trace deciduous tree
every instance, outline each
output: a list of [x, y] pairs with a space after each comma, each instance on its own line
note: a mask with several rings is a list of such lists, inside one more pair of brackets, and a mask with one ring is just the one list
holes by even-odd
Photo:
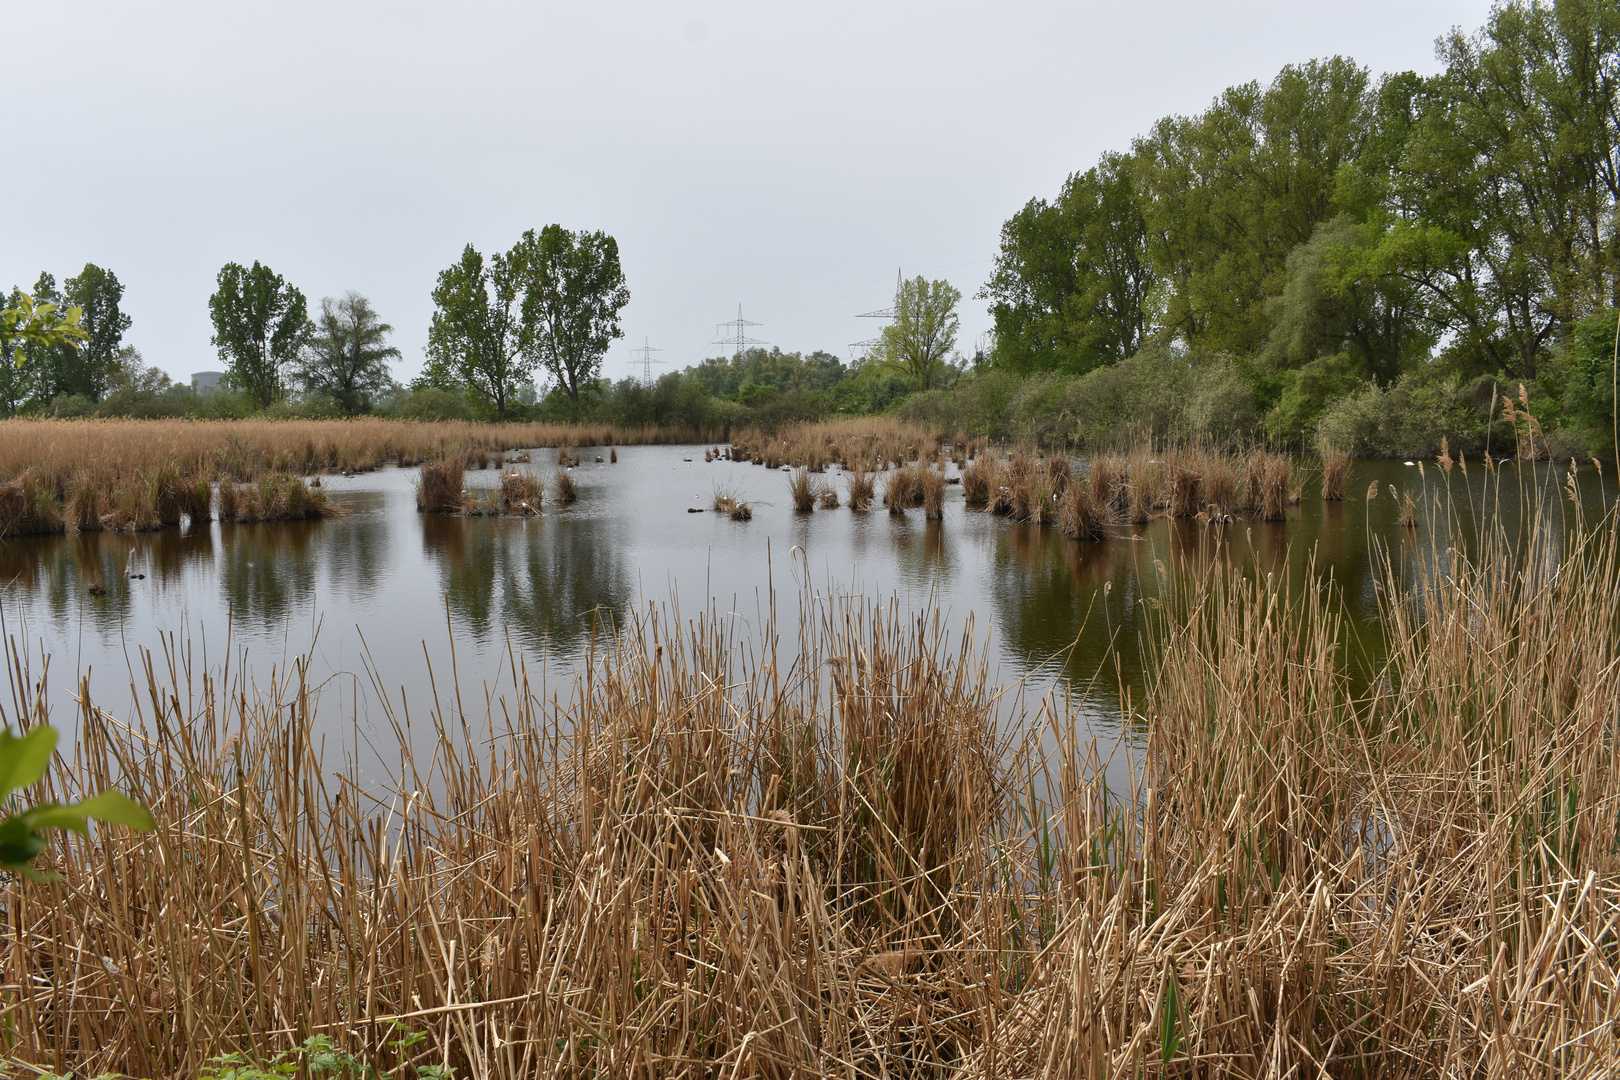
[[426, 349], [427, 365], [415, 385], [454, 391], [464, 390], [493, 405], [498, 416], [503, 418], [520, 385], [531, 377], [534, 361], [523, 349], [520, 272], [511, 255], [495, 254], [487, 261], [470, 243], [455, 264], [441, 272], [433, 292], [434, 309]]
[[557, 382], [578, 414], [581, 390], [599, 376], [602, 361], [612, 341], [623, 336], [618, 318], [630, 298], [615, 238], [599, 231], [576, 233], [554, 223], [537, 232], [527, 231], [512, 252], [513, 260], [520, 266], [524, 292], [522, 307], [524, 353]]
[[225, 265], [217, 276], [217, 290], [208, 300], [214, 331], [213, 341], [234, 385], [254, 397], [263, 408], [271, 404], [282, 394], [282, 370], [296, 358], [312, 330], [304, 295], [269, 268], [255, 261], [250, 269], [233, 262]]
[[960, 292], [945, 280], [929, 281], [920, 275], [910, 281], [902, 281], [895, 295], [893, 322], [884, 328], [878, 345], [874, 350], [873, 361], [903, 373], [924, 390], [930, 389], [954, 346], [959, 327], [959, 319], [955, 309], [961, 298]]
[[400, 350], [385, 343], [393, 328], [382, 321], [365, 296], [351, 290], [339, 299], [323, 298], [315, 328], [298, 359], [297, 372], [305, 391], [329, 395], [348, 416], [368, 410], [375, 396], [393, 386], [388, 361], [400, 358]]

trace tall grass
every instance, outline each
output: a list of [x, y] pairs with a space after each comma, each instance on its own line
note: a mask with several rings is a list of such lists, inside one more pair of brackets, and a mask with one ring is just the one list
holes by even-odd
[[[1344, 496], [1344, 488], [1348, 477], [1349, 467], [1349, 454], [1341, 450], [1332, 450], [1324, 453], [1323, 462], [1322, 496], [1325, 501], [1341, 501]], [[1450, 460], [1443, 436], [1441, 460], [1449, 465]]]
[[799, 466], [789, 474], [789, 493], [796, 510], [803, 512], [808, 512], [814, 509], [818, 493], [817, 487], [807, 467]]
[[945, 434], [887, 417], [870, 417], [790, 425], [770, 435], [753, 429], [733, 434], [729, 455], [734, 460], [745, 460], [774, 469], [786, 464], [819, 472], [834, 464], [848, 468], [859, 462], [881, 471], [885, 463], [896, 466], [932, 456], [945, 441]]
[[514, 467], [503, 473], [500, 485], [500, 497], [503, 513], [523, 515], [536, 515], [542, 512], [544, 496], [543, 480], [532, 473], [521, 471]]
[[492, 455], [510, 449], [534, 447], [703, 441], [701, 433], [664, 429], [620, 429], [605, 425], [489, 424], [456, 421], [416, 422], [369, 418], [341, 420], [252, 420], [230, 421], [85, 419], [81, 420], [27, 419], [0, 420], [0, 480], [12, 480], [32, 465], [55, 477], [81, 466], [129, 471], [169, 462], [186, 475], [229, 475], [245, 481], [270, 472], [309, 474], [325, 471], [366, 471], [390, 462], [408, 466], [448, 452], [480, 450]]
[[[1380, 630], [1392, 653], [1362, 678], [1330, 584], [1307, 571], [1305, 588], [1218, 561], [1164, 574], [1131, 789], [1109, 790], [1098, 754], [1056, 699], [1032, 715], [999, 713], [989, 644], [930, 609], [916, 615], [843, 597], [802, 597], [797, 635], [710, 610], [694, 621], [652, 610], [602, 638], [568, 696], [539, 690], [520, 656], [478, 714], [463, 714], [459, 686], [413, 717], [376, 688], [406, 756], [380, 789], [322, 757], [308, 666], [204, 678], [177, 651], [145, 662], [141, 714], [115, 719], [82, 693], [78, 736], [37, 798], [124, 786], [152, 807], [158, 830], [69, 836], [46, 860], [61, 879], [41, 886], [3, 880], [9, 1057], [60, 1073], [192, 1076], [222, 1051], [263, 1059], [317, 1033], [380, 1070], [397, 1067], [395, 1023], [421, 1032], [416, 1062], [451, 1065], [470, 1080], [497, 1076], [1244, 1077], [1607, 1076], [1616, 1071], [1620, 904], [1620, 618], [1620, 537], [1608, 523], [1567, 540], [1549, 531], [1382, 572]], [[41, 679], [8, 637], [12, 724], [43, 720]]]
[[422, 463], [417, 485], [417, 504], [420, 511], [429, 513], [448, 514], [459, 513], [463, 508], [464, 502], [463, 487], [465, 466], [463, 457], [459, 454], [447, 454]]
[[847, 469], [848, 503], [851, 510], [856, 511], [868, 510], [875, 496], [875, 478], [862, 461], [857, 460]]
[[572, 474], [566, 468], [560, 467], [555, 470], [554, 484], [556, 491], [555, 499], [559, 504], [568, 505], [578, 500], [578, 490]]
[[[574, 443], [669, 442], [696, 434], [662, 429], [633, 430], [541, 424], [418, 423], [364, 418], [340, 421], [0, 420], [0, 536], [110, 529], [137, 531], [175, 525], [186, 515], [197, 521], [208, 518], [207, 500], [200, 493], [211, 484], [259, 484], [267, 478], [284, 488], [283, 478], [327, 471], [360, 472], [393, 462], [404, 465], [458, 458], [462, 469], [498, 466], [505, 449], [555, 444], [564, 449]], [[235, 519], [242, 503], [234, 491], [220, 496], [232, 505], [225, 517]]]

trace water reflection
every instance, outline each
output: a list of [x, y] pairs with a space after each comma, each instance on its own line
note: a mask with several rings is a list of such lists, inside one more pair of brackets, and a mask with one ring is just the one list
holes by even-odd
[[628, 567], [628, 553], [614, 542], [611, 520], [560, 511], [544, 519], [461, 519], [422, 515], [420, 519], [424, 549], [438, 572], [440, 582], [459, 630], [464, 627], [475, 639], [486, 644], [510, 632], [526, 648], [567, 654], [575, 651], [599, 618], [617, 622], [633, 601], [634, 591]]
[[218, 562], [219, 586], [226, 607], [236, 620], [252, 625], [280, 624], [294, 614], [311, 610], [317, 593], [318, 578], [314, 539], [325, 531], [326, 523], [289, 522], [264, 524], [222, 526], [221, 557]]
[[[1201, 570], [1226, 559], [1254, 574], [1332, 575], [1347, 621], [1371, 664], [1383, 651], [1375, 635], [1383, 550], [1401, 579], [1451, 567], [1451, 548], [1474, 551], [1487, 521], [1515, 534], [1532, 527], [1547, 531], [1554, 557], [1578, 512], [1595, 522], [1605, 509], [1600, 476], [1590, 466], [1576, 476], [1576, 503], [1566, 497], [1567, 466], [1509, 464], [1489, 475], [1476, 463], [1470, 475], [1384, 463], [1354, 462], [1345, 502], [1323, 503], [1310, 488], [1285, 523], [1166, 521], [1115, 529], [1103, 543], [1076, 543], [1049, 527], [1017, 525], [964, 506], [959, 485], [947, 488], [944, 521], [927, 521], [919, 511], [792, 510], [785, 476], [739, 463], [686, 461], [698, 455], [677, 446], [623, 448], [620, 465], [587, 462], [574, 471], [581, 501], [531, 520], [427, 517], [415, 511], [412, 469], [326, 480], [328, 492], [348, 513], [327, 522], [208, 526], [194, 530], [0, 540], [0, 606], [55, 657], [52, 681], [69, 716], [74, 663], [93, 672], [108, 697], [128, 692], [124, 658], [167, 632], [203, 628], [216, 635], [228, 616], [241, 645], [306, 648], [303, 628], [326, 620], [315, 677], [360, 670], [361, 635], [384, 685], [427, 691], [422, 648], [442, 656], [448, 616], [463, 680], [495, 679], [510, 641], [525, 653], [568, 664], [581, 655], [600, 616], [617, 620], [633, 605], [675, 599], [690, 613], [709, 605], [749, 613], [773, 585], [783, 592], [783, 625], [792, 626], [789, 549], [799, 549], [812, 581], [918, 607], [932, 598], [955, 621], [975, 613], [980, 631], [990, 626], [1007, 677], [1037, 670], [1095, 687], [1089, 716], [1116, 715], [1119, 686], [1137, 693], [1143, 684], [1142, 644], [1162, 582], [1157, 568]], [[686, 510], [706, 503], [716, 487], [744, 491], [755, 505], [751, 523]], [[1402, 496], [1410, 491], [1418, 512], [1417, 529], [1399, 525]], [[90, 597], [91, 583], [105, 584], [107, 596]]]

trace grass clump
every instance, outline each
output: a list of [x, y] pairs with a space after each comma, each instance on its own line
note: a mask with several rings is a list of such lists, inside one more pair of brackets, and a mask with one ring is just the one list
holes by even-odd
[[848, 505], [852, 511], [868, 511], [875, 496], [875, 479], [864, 461], [857, 461], [848, 468]]
[[417, 486], [417, 505], [420, 512], [442, 514], [454, 514], [462, 511], [464, 500], [464, 461], [460, 454], [445, 454], [422, 463]]
[[[1324, 453], [1323, 462], [1322, 496], [1325, 501], [1342, 501], [1349, 470], [1349, 454], [1341, 450], [1331, 450]], [[1450, 460], [1445, 445], [1446, 441], [1443, 437], [1441, 456], [1448, 465]]]
[[499, 495], [502, 511], [507, 514], [526, 515], [541, 514], [544, 496], [544, 486], [542, 480], [534, 474], [511, 468], [502, 474]]
[[66, 520], [63, 515], [61, 497], [56, 487], [42, 469], [28, 468], [8, 482], [0, 485], [0, 537], [47, 534], [65, 532]]
[[1060, 530], [1071, 539], [1093, 541], [1103, 538], [1105, 518], [1088, 484], [1080, 482], [1071, 482], [1059, 498], [1057, 513], [1057, 523]]
[[818, 492], [817, 487], [807, 467], [799, 466], [791, 471], [789, 478], [789, 492], [796, 511], [807, 512], [814, 509]]
[[241, 523], [310, 520], [336, 516], [340, 511], [328, 499], [323, 489], [311, 487], [303, 477], [293, 474], [269, 474], [252, 483], [240, 484], [227, 480], [221, 482], [219, 492], [219, 520]]
[[926, 520], [941, 520], [943, 516], [943, 509], [946, 480], [944, 472], [939, 469], [921, 469], [920, 481], [922, 506]]
[[564, 468], [559, 467], [555, 473], [556, 500], [559, 504], [568, 505], [578, 500], [578, 491], [572, 474]]

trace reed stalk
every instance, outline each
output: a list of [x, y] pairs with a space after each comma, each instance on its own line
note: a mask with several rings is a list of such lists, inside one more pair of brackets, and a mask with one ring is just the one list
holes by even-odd
[[[510, 1076], [1245, 1077], [1608, 1076], [1620, 1068], [1615, 927], [1620, 925], [1620, 618], [1620, 534], [1612, 517], [1593, 532], [1530, 529], [1421, 562], [1380, 559], [1378, 633], [1389, 654], [1366, 662], [1351, 650], [1333, 584], [1306, 565], [1300, 581], [1216, 560], [1162, 568], [1146, 699], [1125, 718], [1141, 734], [1126, 790], [1109, 788], [1104, 760], [1061, 697], [1009, 716], [988, 641], [938, 611], [804, 593], [796, 635], [711, 607], [694, 620], [651, 608], [602, 638], [566, 694], [542, 690], [520, 654], [474, 714], [443, 698], [415, 712], [375, 685], [376, 703], [403, 756], [380, 783], [322, 753], [321, 697], [306, 657], [274, 673], [191, 669], [200, 648], [141, 656], [136, 712], [114, 717], [80, 687], [77, 731], [32, 799], [65, 800], [117, 785], [151, 806], [157, 830], [67, 836], [42, 862], [59, 877], [42, 885], [0, 878], [7, 1060], [57, 1074], [197, 1077], [219, 1053], [265, 1063], [316, 1035], [355, 1060], [354, 1074], [410, 1075], [405, 1061], [453, 1067], [468, 1080]], [[46, 719], [45, 658], [29, 658], [8, 633], [6, 724], [25, 728]]]

